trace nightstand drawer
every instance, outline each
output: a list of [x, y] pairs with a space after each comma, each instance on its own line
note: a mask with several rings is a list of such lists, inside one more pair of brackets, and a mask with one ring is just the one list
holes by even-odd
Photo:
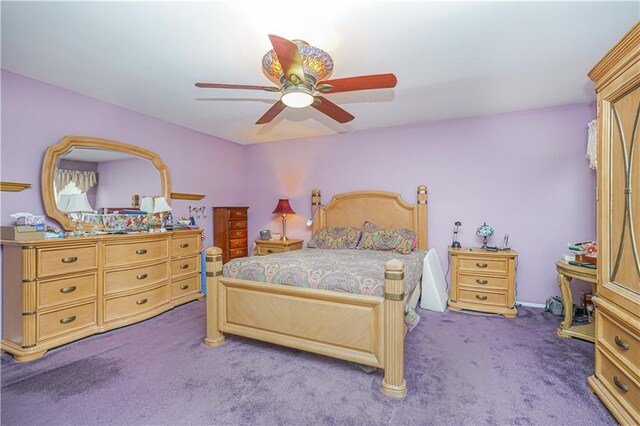
[[38, 315], [38, 340], [43, 340], [96, 324], [96, 301], [89, 303], [60, 310], [40, 315]]
[[247, 227], [247, 220], [230, 220], [229, 223], [229, 227], [231, 231], [238, 229], [246, 229]]
[[38, 249], [37, 252], [38, 259], [37, 264], [37, 271], [38, 277], [42, 277], [85, 271], [97, 268], [97, 248], [94, 244], [93, 246], [84, 246], [69, 248]]
[[238, 248], [246, 248], [247, 246], [247, 240], [246, 238], [243, 238], [239, 239], [234, 239], [230, 240], [229, 245], [231, 249]]
[[230, 252], [230, 257], [231, 259], [235, 258], [246, 257], [247, 255], [247, 248], [245, 247], [243, 248], [231, 249]]
[[469, 257], [459, 257], [459, 270], [487, 273], [502, 273], [506, 274], [508, 271], [508, 261], [505, 259], [492, 259], [477, 257], [479, 258]]
[[605, 314], [605, 309], [596, 309], [596, 321], [600, 322], [599, 327], [597, 327], [598, 333], [596, 337], [597, 341], [611, 352], [616, 355], [630, 368], [640, 369], [640, 341], [638, 337], [625, 330], [615, 319]]
[[256, 254], [259, 255], [265, 255], [285, 252], [285, 247], [261, 246], [260, 245], [256, 247]]
[[229, 236], [231, 239], [235, 239], [244, 238], [245, 240], [245, 244], [246, 246], [247, 230], [245, 229], [235, 229], [237, 230], [232, 230], [229, 232]]
[[97, 274], [94, 272], [90, 274], [82, 275], [47, 281], [42, 281], [38, 283], [38, 308], [45, 308], [73, 302], [87, 298], [95, 298], [97, 285]]
[[489, 305], [506, 306], [507, 304], [507, 297], [506, 293], [494, 293], [481, 291], [477, 291], [462, 289], [458, 289], [458, 302], [464, 302]]
[[508, 287], [508, 280], [506, 276], [483, 276], [466, 274], [460, 273], [458, 277], [458, 283], [460, 286], [471, 287], [475, 289], [481, 290], [486, 289], [491, 289], [506, 290]]
[[[597, 349], [596, 354], [596, 374], [605, 384], [609, 388], [612, 395], [619, 400], [622, 405], [631, 413], [640, 413], [640, 385], [628, 375], [626, 371], [610, 359], [601, 351]], [[635, 421], [640, 422], [640, 417], [636, 415]], [[598, 372], [598, 364], [600, 368]]]

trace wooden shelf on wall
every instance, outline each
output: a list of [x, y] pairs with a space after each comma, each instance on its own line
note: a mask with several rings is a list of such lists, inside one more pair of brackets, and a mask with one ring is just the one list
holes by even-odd
[[32, 185], [28, 183], [8, 182], [0, 182], [0, 191], [18, 192], [23, 190], [31, 186]]
[[171, 197], [172, 199], [191, 200], [200, 200], [206, 196], [201, 194], [180, 193], [173, 192], [171, 193]]

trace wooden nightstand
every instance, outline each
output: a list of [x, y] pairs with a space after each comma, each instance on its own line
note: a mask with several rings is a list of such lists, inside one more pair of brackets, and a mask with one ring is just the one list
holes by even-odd
[[282, 253], [302, 249], [303, 244], [303, 240], [297, 239], [288, 239], [286, 240], [255, 240], [256, 247], [254, 254], [260, 256], [278, 253]]
[[501, 314], [510, 319], [518, 315], [515, 306], [515, 261], [518, 253], [512, 250], [491, 252], [478, 248], [462, 248], [458, 249], [448, 248], [451, 256], [451, 290], [448, 305], [450, 309], [455, 310], [467, 309], [477, 311]]

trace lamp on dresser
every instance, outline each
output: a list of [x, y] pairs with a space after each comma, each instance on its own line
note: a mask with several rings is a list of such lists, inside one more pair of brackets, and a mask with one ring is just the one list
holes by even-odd
[[282, 215], [283, 229], [282, 236], [281, 240], [287, 240], [286, 233], [286, 214], [295, 214], [295, 212], [291, 207], [288, 199], [279, 199], [278, 203], [276, 207], [272, 213], [274, 214], [278, 214]]

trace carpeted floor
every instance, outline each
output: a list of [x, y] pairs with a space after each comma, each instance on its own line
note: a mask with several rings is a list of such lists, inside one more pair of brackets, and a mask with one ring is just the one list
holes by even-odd
[[594, 344], [574, 339], [563, 340], [556, 337], [554, 331], [561, 319], [539, 309], [523, 308], [516, 319], [473, 315], [449, 311], [442, 313], [418, 310], [423, 320], [406, 338], [406, 377], [409, 395], [403, 400], [388, 399], [379, 391], [382, 372], [367, 374], [345, 362], [234, 336], [227, 336], [227, 343], [219, 348], [205, 348], [202, 343], [205, 329], [203, 302], [194, 302], [142, 323], [93, 337], [53, 350], [38, 361], [17, 364], [8, 353], [1, 356], [1, 425], [143, 424], [352, 425], [591, 425], [617, 424], [597, 397], [587, 391], [586, 377], [593, 372]]

